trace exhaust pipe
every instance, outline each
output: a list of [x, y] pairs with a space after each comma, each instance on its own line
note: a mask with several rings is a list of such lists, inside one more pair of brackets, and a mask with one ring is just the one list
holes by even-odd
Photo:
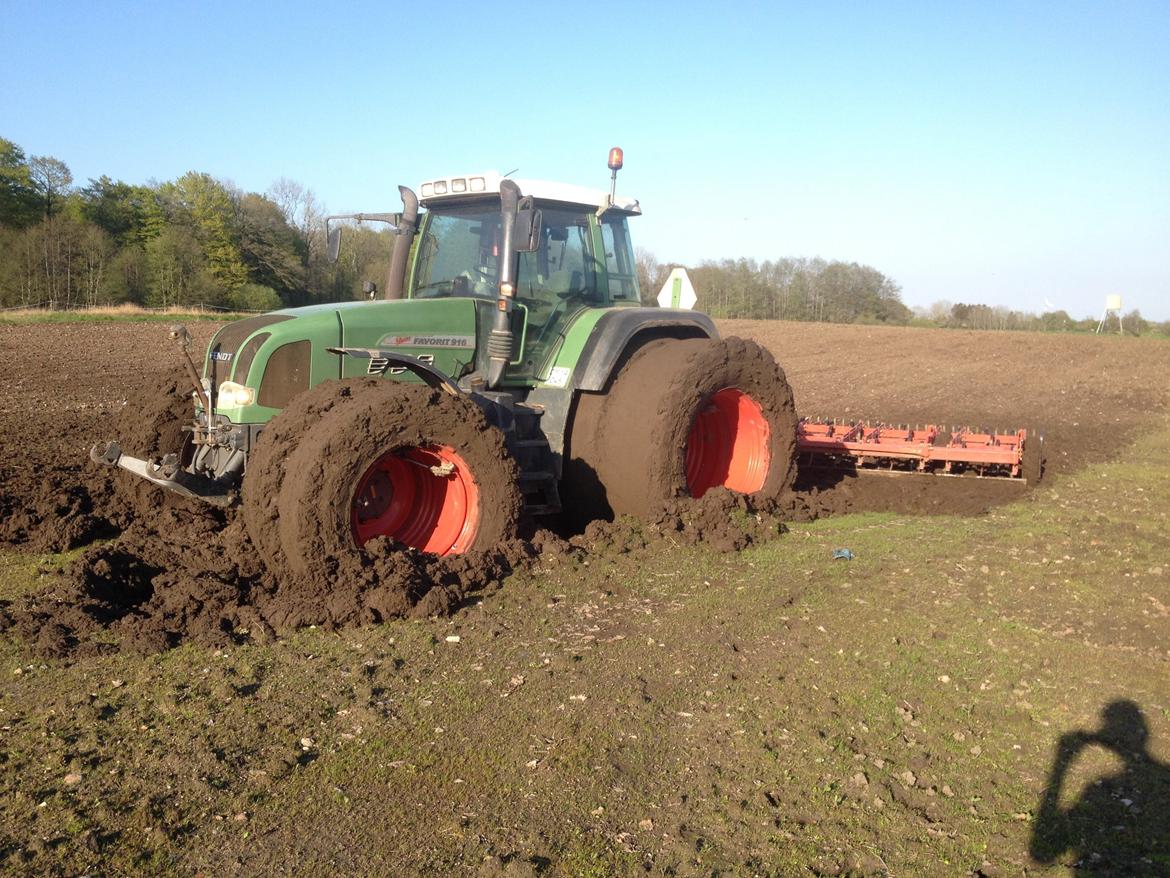
[[386, 287], [385, 299], [390, 300], [402, 299], [404, 295], [406, 266], [411, 246], [417, 226], [418, 212], [418, 199], [414, 192], [406, 186], [398, 186], [404, 209], [396, 227], [396, 234], [393, 245]]
[[518, 255], [514, 239], [520, 191], [515, 181], [504, 179], [500, 184], [502, 236], [497, 309], [487, 345], [488, 353], [487, 385], [490, 390], [497, 387], [512, 356], [514, 340], [511, 325]]

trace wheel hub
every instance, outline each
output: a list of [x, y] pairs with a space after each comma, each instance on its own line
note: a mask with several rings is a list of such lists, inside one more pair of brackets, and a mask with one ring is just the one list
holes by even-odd
[[696, 415], [689, 432], [685, 453], [685, 466], [688, 489], [693, 497], [700, 497], [713, 487], [723, 486], [741, 493], [752, 493], [761, 489], [767, 477], [771, 460], [769, 424], [759, 404], [739, 389], [728, 387], [715, 392]]
[[422, 445], [396, 449], [378, 458], [359, 479], [351, 507], [351, 521], [354, 538], [359, 547], [377, 536], [386, 536], [406, 545], [437, 555], [458, 554], [468, 550], [476, 538], [480, 514], [477, 485], [467, 464], [450, 446]]

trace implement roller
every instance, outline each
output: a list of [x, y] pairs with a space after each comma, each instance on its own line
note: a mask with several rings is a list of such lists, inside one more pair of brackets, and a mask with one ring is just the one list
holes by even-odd
[[797, 446], [802, 465], [860, 470], [949, 475], [972, 475], [983, 478], [1020, 480], [1032, 485], [1041, 476], [1043, 437], [1024, 430], [1004, 432], [957, 428], [948, 430], [932, 425], [913, 427], [860, 421], [845, 422], [804, 418], [799, 421]]

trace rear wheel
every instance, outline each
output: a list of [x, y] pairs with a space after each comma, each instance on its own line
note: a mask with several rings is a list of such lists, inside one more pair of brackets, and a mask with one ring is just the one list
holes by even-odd
[[647, 515], [661, 502], [679, 496], [700, 497], [713, 488], [724, 487], [769, 503], [791, 486], [795, 475], [796, 418], [792, 394], [782, 370], [767, 351], [750, 340], [732, 339], [655, 340], [636, 352], [612, 381], [608, 394], [584, 395], [579, 402], [571, 433], [569, 470], [575, 483], [568, 493], [601, 503], [595, 513]]
[[[277, 420], [287, 420], [271, 439], [264, 468], [255, 484], [251, 469], [245, 484], [245, 513], [250, 533], [274, 573], [313, 577], [330, 575], [344, 558], [379, 536], [434, 554], [445, 555], [485, 549], [513, 535], [521, 508], [518, 474], [499, 431], [490, 426], [474, 402], [422, 386], [363, 378], [325, 384], [299, 397]], [[286, 452], [277, 466], [273, 459], [282, 449]]]

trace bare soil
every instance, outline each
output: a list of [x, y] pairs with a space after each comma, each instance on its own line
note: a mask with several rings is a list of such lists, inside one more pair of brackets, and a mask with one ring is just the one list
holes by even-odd
[[[0, 638], [0, 871], [13, 875], [386, 874], [499, 876], [922, 875], [1165, 875], [1170, 859], [1170, 703], [1170, 503], [1166, 430], [1170, 345], [1146, 340], [739, 323], [721, 329], [761, 340], [788, 371], [799, 413], [1044, 429], [1051, 479], [983, 515], [1005, 485], [976, 479], [864, 477], [808, 480], [770, 516], [722, 490], [666, 508], [648, 521], [596, 522], [570, 538], [543, 530], [450, 566], [384, 545], [372, 546], [357, 578], [293, 603], [258, 568], [239, 521], [165, 497], [141, 507], [86, 457], [90, 442], [119, 435], [128, 409], [175, 358], [160, 325], [1, 326], [0, 590], [8, 635]], [[927, 515], [858, 514], [807, 521], [825, 511], [904, 509]], [[41, 553], [99, 541], [64, 558]], [[191, 325], [204, 342], [211, 325]]]
[[1006, 431], [1025, 428], [1044, 434], [1049, 471], [1065, 474], [1094, 462], [1112, 459], [1129, 440], [1158, 423], [1170, 400], [1170, 350], [1164, 340], [1050, 333], [996, 332], [729, 320], [719, 322], [721, 333], [752, 338], [772, 351], [787, 373], [801, 416], [878, 420], [894, 424], [965, 425]]

